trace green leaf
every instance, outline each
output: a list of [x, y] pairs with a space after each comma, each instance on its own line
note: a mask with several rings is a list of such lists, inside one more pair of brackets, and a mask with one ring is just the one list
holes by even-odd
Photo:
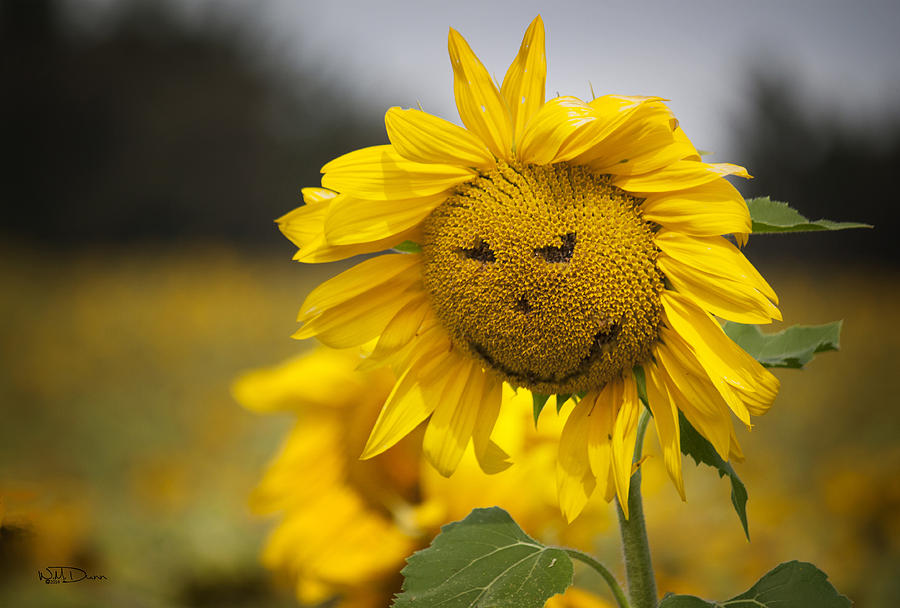
[[447, 608], [542, 608], [549, 598], [566, 590], [572, 584], [573, 568], [571, 560], [563, 549], [545, 547], [525, 534], [505, 511], [497, 507], [473, 510], [464, 520], [445, 525], [429, 547], [412, 555], [402, 573], [405, 578], [401, 592], [395, 599], [393, 608], [431, 608], [435, 606]]
[[810, 563], [794, 561], [781, 564], [764, 576], [746, 592], [727, 601], [719, 602], [708, 602], [692, 596], [676, 595], [667, 595], [657, 608], [850, 608], [851, 604], [848, 598], [838, 593], [828, 580], [827, 575]]
[[705, 601], [695, 596], [667, 594], [658, 605], [658, 608], [721, 608], [721, 604]]
[[536, 393], [532, 392], [533, 400], [533, 409], [534, 421], [536, 427], [537, 425], [539, 416], [550, 396]]
[[399, 252], [406, 253], [418, 253], [422, 250], [420, 245], [410, 240], [407, 240], [395, 246], [393, 249]]
[[754, 234], [829, 230], [829, 231], [859, 228], [873, 228], [869, 224], [850, 222], [838, 222], [822, 219], [815, 221], [810, 221], [786, 203], [773, 201], [768, 197], [759, 197], [747, 200], [752, 222], [752, 230]]
[[682, 453], [692, 457], [698, 465], [702, 463], [716, 469], [721, 477], [729, 476], [731, 486], [731, 501], [740, 520], [746, 536], [749, 541], [749, 533], [746, 506], [748, 495], [746, 488], [730, 464], [721, 458], [710, 442], [701, 435], [687, 420], [679, 411], [679, 419], [681, 446]]
[[813, 326], [793, 326], [776, 333], [767, 334], [762, 332], [758, 326], [727, 322], [722, 326], [727, 335], [753, 357], [766, 367], [801, 368], [812, 360], [817, 353], [835, 350], [839, 350], [842, 321], [836, 321], [828, 324]]

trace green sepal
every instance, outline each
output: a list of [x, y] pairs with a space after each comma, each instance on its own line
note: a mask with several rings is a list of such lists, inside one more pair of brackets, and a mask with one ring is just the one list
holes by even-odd
[[632, 370], [636, 383], [638, 395], [640, 399], [649, 411], [649, 402], [646, 389], [646, 379], [644, 370], [642, 366], [634, 366]]
[[823, 219], [811, 221], [792, 208], [786, 203], [772, 200], [768, 197], [758, 197], [746, 200], [752, 220], [752, 233], [757, 234], [814, 231], [830, 231], [860, 228], [873, 228], [869, 224], [853, 222], [837, 222]]
[[716, 469], [721, 477], [728, 476], [731, 484], [731, 501], [739, 518], [748, 541], [750, 540], [746, 507], [748, 495], [746, 488], [730, 464], [721, 458], [711, 443], [700, 434], [687, 420], [679, 410], [679, 419], [681, 452], [686, 455], [691, 456], [698, 465], [702, 463]]
[[565, 550], [545, 546], [526, 535], [507, 512], [497, 507], [473, 510], [464, 520], [443, 526], [440, 533], [426, 549], [417, 552], [407, 559], [407, 565], [402, 571], [404, 580], [401, 593], [397, 595], [392, 606], [396, 608], [431, 608], [438, 605], [444, 608], [542, 608], [549, 598], [565, 591], [573, 582], [573, 563]]
[[556, 399], [556, 404], [557, 414], [559, 414], [563, 406], [574, 394], [557, 394]]
[[403, 253], [418, 253], [422, 251], [422, 249], [420, 245], [410, 240], [407, 240], [393, 247], [394, 250]]
[[538, 419], [541, 412], [549, 399], [549, 395], [543, 395], [538, 393], [532, 392], [533, 402], [533, 411], [534, 421], [535, 427], [537, 427]]
[[792, 561], [781, 564], [766, 574], [747, 591], [729, 600], [720, 602], [710, 602], [693, 596], [668, 594], [659, 604], [657, 608], [849, 608], [851, 604], [850, 600], [839, 593], [828, 580], [827, 575], [812, 564], [798, 561]]
[[812, 326], [793, 326], [779, 332], [768, 334], [761, 331], [759, 326], [728, 322], [723, 325], [723, 329], [729, 337], [764, 366], [800, 369], [811, 361], [817, 353], [839, 350], [842, 321], [836, 321], [827, 324]]

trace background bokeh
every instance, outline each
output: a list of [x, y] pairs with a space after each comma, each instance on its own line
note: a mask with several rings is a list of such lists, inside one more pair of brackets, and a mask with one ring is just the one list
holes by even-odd
[[[744, 163], [756, 177], [741, 190], [788, 201], [808, 217], [869, 222], [876, 230], [752, 238], [747, 252], [780, 294], [786, 324], [845, 320], [841, 352], [823, 355], [802, 372], [779, 372], [784, 386], [774, 409], [743, 439], [747, 462], [738, 469], [748, 487], [752, 543], [747, 543], [730, 507], [726, 481], [687, 465], [688, 503], [653, 475], [654, 459], [648, 461], [648, 520], [661, 589], [724, 598], [739, 592], [780, 561], [803, 559], [819, 564], [859, 608], [900, 604], [900, 452], [896, 394], [900, 393], [900, 270], [893, 224], [898, 212], [897, 177], [900, 165], [900, 47], [895, 33], [900, 11], [894, 2], [686, 3], [559, 2], [549, 9], [536, 2], [498, 3], [226, 1], [0, 0], [0, 49], [3, 211], [0, 230], [0, 606], [293, 606], [293, 595], [261, 570], [257, 557], [268, 524], [249, 515], [247, 496], [291, 421], [253, 416], [234, 404], [227, 387], [240, 370], [270, 364], [308, 347], [288, 339], [302, 295], [341, 265], [297, 266], [271, 220], [297, 206], [299, 186], [316, 184], [319, 166], [344, 151], [386, 141], [381, 116], [388, 105], [416, 106], [454, 120], [445, 28], [459, 28], [493, 72], [503, 74], [531, 17], [541, 11], [548, 28], [549, 91], [588, 96], [590, 91], [666, 95], [694, 142], [716, 159]], [[71, 564], [108, 577], [109, 581], [50, 586], [38, 582], [37, 568]], [[618, 563], [617, 538], [598, 538], [598, 554], [609, 563]]]

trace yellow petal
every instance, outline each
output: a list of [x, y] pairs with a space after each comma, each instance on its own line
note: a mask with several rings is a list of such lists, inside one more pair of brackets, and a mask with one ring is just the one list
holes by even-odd
[[774, 403], [765, 392], [760, 393], [744, 391], [732, 387], [739, 396], [752, 416], [760, 416], [766, 413]]
[[559, 439], [559, 450], [557, 464], [557, 486], [560, 507], [568, 522], [572, 522], [580, 513], [595, 490], [596, 482], [590, 467], [587, 446], [590, 408], [578, 403], [569, 415]]
[[655, 102], [664, 101], [662, 97], [650, 96], [603, 95], [595, 98], [588, 103], [595, 111], [599, 117], [605, 121], [613, 123], [618, 127], [626, 123], [633, 116], [633, 112], [645, 104]]
[[398, 380], [379, 414], [360, 459], [367, 459], [378, 455], [391, 447], [408, 434], [434, 411], [436, 403], [423, 397], [427, 386], [423, 381], [429, 370], [434, 367], [443, 368], [447, 365], [447, 350], [440, 346], [435, 349], [422, 349], [418, 354], [418, 358], [412, 362]]
[[323, 237], [324, 222], [331, 205], [325, 204], [308, 203], [283, 215], [276, 220], [280, 231], [294, 244], [302, 250], [310, 245], [315, 239]]
[[410, 161], [400, 156], [389, 144], [365, 148], [348, 153], [330, 162], [323, 167], [322, 186], [360, 198], [374, 200], [410, 199], [429, 196], [450, 190], [455, 186], [475, 177], [476, 173], [468, 168], [443, 164], [427, 164]]
[[711, 414], [694, 407], [689, 397], [684, 396], [675, 388], [670, 385], [670, 392], [687, 420], [698, 433], [707, 439], [721, 458], [727, 462], [730, 457], [731, 438], [735, 435], [732, 421], [727, 412], [723, 410], [716, 414]]
[[361, 345], [379, 335], [399, 311], [409, 302], [422, 296], [420, 289], [410, 289], [406, 287], [399, 291], [391, 284], [381, 284], [363, 294], [332, 307], [305, 321], [302, 327], [291, 336], [295, 339], [305, 339], [315, 336], [322, 343], [333, 348], [347, 348]]
[[[340, 485], [345, 477], [345, 464], [342, 452], [342, 432], [335, 416], [322, 415], [306, 410], [302, 423], [295, 424], [277, 456], [269, 466], [262, 480], [254, 490], [251, 497], [251, 507], [254, 513], [267, 514], [303, 506], [314, 497], [317, 489]], [[295, 483], [298, 472], [303, 472], [311, 483], [298, 487]]]
[[494, 156], [500, 159], [507, 159], [511, 158], [512, 138], [512, 127], [510, 113], [505, 101], [487, 71], [460, 34], [451, 27], [448, 39], [448, 48], [454, 75], [454, 92], [460, 117], [467, 129], [481, 138]]
[[710, 275], [678, 260], [662, 254], [657, 261], [658, 268], [663, 272], [674, 290], [682, 294], [701, 307], [719, 317], [741, 323], [769, 323], [774, 319], [781, 320], [781, 313], [763, 294], [753, 287], [726, 277]]
[[363, 261], [320, 285], [309, 294], [301, 307], [298, 317], [298, 322], [320, 313], [336, 305], [384, 284], [394, 282], [396, 278], [401, 282], [406, 283], [414, 279], [421, 263], [421, 256], [417, 254], [386, 254]]
[[[737, 393], [720, 377], [710, 377], [697, 358], [694, 349], [676, 332], [669, 328], [663, 328], [661, 335], [663, 342], [657, 345], [656, 353], [661, 367], [666, 369], [671, 382], [692, 404], [697, 409], [709, 417], [716, 417], [730, 409], [745, 425], [750, 425], [750, 412]], [[727, 449], [727, 433], [723, 433], [717, 446]]]
[[634, 147], [628, 156], [623, 156], [616, 164], [606, 166], [601, 169], [596, 169], [599, 163], [589, 165], [600, 173], [606, 173], [616, 175], [630, 175], [641, 174], [661, 169], [692, 154], [693, 147], [673, 139], [670, 133], [664, 134], [662, 130], [658, 130], [640, 141], [645, 146], [641, 148]]
[[629, 156], [623, 156], [616, 164], [603, 166], [600, 170], [596, 168], [600, 163], [588, 165], [600, 173], [616, 175], [630, 175], [641, 174], [661, 169], [680, 160], [691, 153], [691, 149], [677, 141], [671, 140], [668, 135], [663, 135], [658, 132], [644, 140], [646, 147], [642, 149], [634, 149]]
[[621, 384], [616, 382], [609, 382], [599, 391], [589, 391], [579, 406], [590, 408], [589, 415], [588, 453], [591, 470], [600, 484], [600, 491], [605, 496], [610, 493], [609, 482], [613, 479], [611, 475], [612, 465], [611, 442], [614, 422], [621, 403]]
[[651, 97], [624, 115], [625, 120], [619, 122], [615, 131], [579, 156], [576, 162], [586, 163], [599, 173], [632, 175], [660, 169], [694, 152], [693, 147], [687, 147], [675, 137], [671, 126], [672, 114], [666, 105], [658, 100]]
[[307, 412], [302, 424], [295, 425], [277, 458], [269, 468], [252, 498], [254, 510], [266, 512], [283, 511], [282, 521], [268, 538], [262, 557], [265, 566], [283, 571], [297, 578], [307, 597], [330, 597], [346, 586], [358, 584], [360, 580], [374, 580], [386, 573], [411, 550], [412, 540], [378, 510], [369, 508], [357, 492], [346, 484], [345, 457], [342, 444], [345, 440], [341, 425], [333, 414], [323, 415]]
[[479, 466], [484, 473], [488, 475], [493, 475], [507, 470], [513, 463], [509, 454], [495, 442], [489, 439], [483, 450], [476, 456]]
[[476, 457], [481, 468], [486, 474], [496, 474], [508, 468], [512, 463], [508, 454], [490, 439], [498, 418], [503, 399], [502, 395], [503, 384], [501, 380], [491, 375], [486, 375], [483, 400], [478, 410], [478, 416], [472, 438]]
[[681, 157], [681, 159], [688, 160], [701, 161], [701, 156], [685, 133], [680, 127], [675, 127], [674, 134], [676, 140], [682, 148], [688, 152], [685, 156]]
[[438, 348], [439, 344], [443, 350], [450, 350], [450, 338], [446, 331], [437, 321], [433, 311], [429, 311], [425, 316], [418, 330], [412, 340], [405, 346], [390, 353], [373, 353], [366, 357], [357, 367], [357, 371], [369, 371], [384, 365], [389, 365], [397, 375], [402, 375], [411, 363], [420, 356], [420, 352], [424, 349]]
[[720, 378], [742, 393], [751, 394], [757, 402], [769, 404], [773, 402], [779, 387], [779, 380], [727, 337], [721, 327], [704, 311], [676, 292], [667, 290], [662, 293], [661, 300], [663, 307], [665, 321], [693, 350], [697, 359], [712, 380]]
[[304, 339], [315, 336], [325, 344], [337, 348], [344, 348], [363, 344], [379, 334], [403, 306], [412, 300], [421, 297], [422, 290], [420, 268], [414, 254], [392, 254], [367, 260], [322, 284], [307, 297], [297, 318], [304, 325], [292, 336], [296, 339]]
[[655, 237], [655, 243], [667, 256], [710, 275], [745, 284], [757, 290], [776, 303], [778, 302], [777, 296], [771, 287], [743, 254], [726, 239], [719, 236], [699, 237], [687, 236], [674, 231], [662, 230]]
[[416, 226], [405, 231], [386, 238], [370, 242], [348, 245], [329, 245], [326, 241], [323, 233], [318, 236], [305, 247], [301, 248], [294, 256], [293, 260], [308, 263], [322, 263], [343, 260], [360, 255], [384, 252], [393, 248], [406, 241], [421, 242], [422, 238], [421, 226]]
[[300, 189], [304, 202], [308, 205], [328, 201], [337, 196], [337, 192], [324, 188], [310, 187]]
[[415, 225], [406, 230], [367, 242], [349, 245], [332, 245], [327, 242], [325, 236], [325, 222], [332, 209], [347, 197], [342, 195], [335, 197], [332, 191], [319, 188], [306, 188], [304, 197], [308, 199], [307, 204], [284, 215], [277, 220], [279, 229], [287, 238], [299, 248], [293, 259], [299, 261], [310, 263], [328, 262], [344, 259], [358, 255], [385, 251], [407, 240], [421, 241], [420, 225]]
[[483, 394], [485, 374], [473, 360], [459, 356], [460, 361], [456, 367], [447, 369], [448, 380], [429, 422], [423, 441], [423, 452], [426, 458], [443, 476], [448, 477], [455, 471], [472, 436]]
[[382, 359], [407, 345], [414, 339], [425, 318], [431, 310], [431, 304], [430, 299], [424, 291], [420, 296], [413, 299], [401, 309], [397, 313], [381, 333], [375, 348], [369, 357], [377, 360]]
[[297, 581], [297, 598], [304, 604], [316, 604], [323, 603], [330, 599], [337, 591], [336, 587], [316, 579], [300, 576]]
[[728, 406], [696, 361], [689, 362], [690, 352], [686, 358], [683, 349], [676, 348], [672, 340], [667, 337], [665, 344], [658, 345], [654, 353], [658, 363], [657, 379], [664, 383], [670, 398], [694, 428], [711, 443], [715, 450], [723, 459], [727, 460], [731, 437], [734, 432]]
[[[678, 360], [686, 377], [695, 387], [695, 392], [691, 393], [682, 386], [682, 391], [707, 413], [714, 413], [727, 407], [749, 428], [751, 415], [756, 416], [764, 414], [772, 404], [777, 388], [777, 378], [774, 390], [770, 387], [763, 387], [757, 390], [738, 387], [728, 382], [720, 376], [710, 374], [704, 366], [697, 354], [697, 350], [687, 343], [682, 336], [669, 328], [663, 328], [662, 335], [665, 345]], [[721, 446], [725, 447], [724, 438]], [[704, 352], [702, 346], [699, 351]]]
[[514, 137], [519, 140], [524, 131], [525, 126], [543, 104], [545, 99], [546, 61], [544, 24], [539, 14], [530, 24], [525, 34], [517, 56], [510, 66], [502, 82], [501, 91], [511, 115]]
[[691, 235], [702, 236], [713, 236], [727, 234], [745, 234], [751, 232], [751, 222], [749, 211], [743, 198], [734, 186], [724, 180], [717, 180], [691, 189], [648, 196], [640, 207], [645, 220], [656, 222], [669, 229]]
[[523, 162], [546, 164], [574, 159], [576, 163], [583, 164], [588, 151], [594, 149], [626, 122], [637, 109], [655, 98], [609, 96], [586, 103], [573, 96], [556, 97], [544, 104], [528, 124], [521, 138], [517, 154]]
[[420, 163], [439, 163], [467, 167], [487, 168], [494, 165], [495, 161], [483, 142], [472, 133], [450, 122], [416, 109], [404, 109], [393, 107], [386, 112], [385, 121], [388, 136], [395, 150], [406, 159]]
[[[562, 96], [550, 100], [542, 106], [534, 116], [519, 139], [517, 155], [523, 163], [547, 164], [564, 160], [561, 148], [574, 136], [586, 131], [587, 127], [598, 121], [591, 107], [576, 97]], [[579, 143], [585, 144], [584, 138], [579, 138]], [[587, 146], [592, 140], [588, 136]], [[588, 134], [592, 135], [595, 131], [591, 130]]]
[[667, 471], [683, 501], [685, 497], [680, 444], [680, 433], [678, 411], [674, 399], [668, 390], [662, 375], [652, 360], [642, 365], [645, 373], [648, 404], [653, 416]]
[[[359, 359], [355, 351], [341, 351], [325, 348], [318, 348], [313, 355], [305, 354], [291, 358], [275, 367], [251, 371], [240, 376], [232, 386], [232, 394], [243, 407], [255, 412], [264, 413], [305, 408], [312, 406], [332, 407], [335, 402], [335, 395], [356, 388], [361, 389], [360, 377], [352, 371]], [[315, 378], [317, 382], [305, 382], [304, 378]]]
[[613, 427], [612, 440], [612, 465], [614, 481], [619, 502], [626, 519], [629, 517], [628, 500], [638, 421], [643, 407], [639, 399], [634, 379], [629, 373], [624, 379], [612, 380], [622, 384], [621, 397], [621, 405]]
[[359, 580], [369, 580], [382, 576], [411, 549], [411, 540], [393, 524], [379, 513], [368, 509], [358, 495], [345, 487], [319, 488], [321, 494], [310, 501], [308, 505], [288, 513], [270, 537], [262, 558], [267, 566], [287, 570], [302, 579], [300, 585], [312, 581], [331, 586], [331, 595], [347, 585], [359, 584]]
[[447, 199], [446, 192], [435, 195], [410, 199], [388, 200], [369, 200], [342, 195], [332, 204], [324, 222], [324, 232], [326, 240], [330, 245], [352, 245], [388, 239], [420, 225], [432, 210]]
[[727, 163], [718, 163], [712, 164], [688, 160], [679, 160], [660, 170], [638, 175], [623, 175], [615, 176], [612, 181], [613, 185], [617, 186], [629, 192], [647, 193], [673, 191], [696, 187], [722, 178], [728, 175], [736, 175], [742, 177], [751, 177], [743, 167]]
[[[338, 196], [336, 192], [323, 188], [303, 188], [301, 192], [305, 205], [288, 212], [276, 220], [279, 230], [293, 243], [297, 246], [298, 250], [293, 259], [308, 261], [333, 261], [342, 257], [332, 257], [326, 260], [320, 258], [332, 256], [339, 256], [344, 252], [330, 251], [323, 256], [323, 250], [329, 249], [324, 237], [324, 221], [328, 214], [332, 201]], [[393, 244], [377, 249], [370, 249], [366, 252], [374, 252], [389, 247]], [[347, 257], [356, 253], [350, 253]]]

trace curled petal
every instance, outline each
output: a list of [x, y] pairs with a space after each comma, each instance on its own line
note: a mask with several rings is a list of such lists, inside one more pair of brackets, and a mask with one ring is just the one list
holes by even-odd
[[701, 236], [712, 236], [728, 234], [746, 234], [750, 232], [752, 224], [747, 205], [738, 190], [725, 180], [717, 180], [698, 187], [677, 191], [649, 195], [641, 205], [641, 211], [645, 220], [656, 222], [668, 229], [690, 235]]

